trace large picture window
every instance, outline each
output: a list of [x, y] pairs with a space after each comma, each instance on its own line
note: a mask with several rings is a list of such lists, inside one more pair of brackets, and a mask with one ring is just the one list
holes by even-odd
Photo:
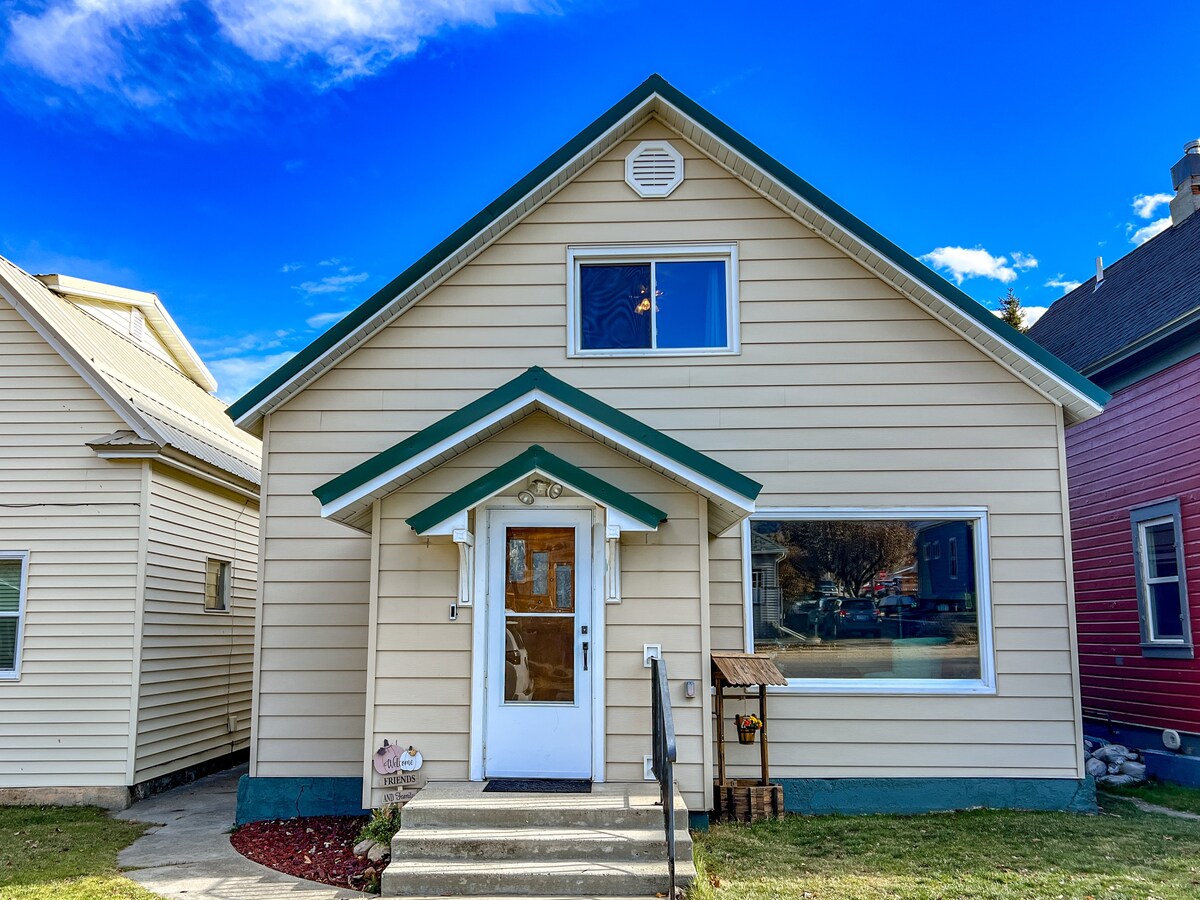
[[570, 272], [569, 320], [572, 355], [620, 356], [625, 355], [687, 355], [737, 352], [736, 289], [736, 249], [733, 245], [665, 246], [652, 247], [612, 247], [568, 248], [568, 260]]
[[10, 552], [0, 551], [0, 680], [13, 680], [19, 678], [24, 618], [27, 553], [21, 552]]
[[1142, 655], [1193, 658], [1193, 642], [1187, 599], [1186, 573], [1179, 500], [1171, 500], [1133, 510], [1131, 514], [1141, 637]]
[[746, 585], [752, 585], [746, 600], [747, 650], [769, 654], [794, 688], [818, 691], [943, 692], [989, 692], [994, 686], [991, 640], [986, 515], [978, 509], [900, 510], [785, 510], [759, 512], [747, 523], [745, 545]]

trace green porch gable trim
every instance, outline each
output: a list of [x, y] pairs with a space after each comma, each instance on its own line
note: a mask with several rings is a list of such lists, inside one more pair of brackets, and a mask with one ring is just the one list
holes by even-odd
[[417, 534], [422, 534], [433, 527], [489, 498], [535, 471], [545, 474], [607, 507], [618, 511], [652, 529], [668, 519], [665, 512], [555, 455], [539, 445], [533, 445], [512, 459], [431, 505], [406, 520]]
[[226, 411], [238, 422], [393, 302], [616, 124], [656, 94], [839, 226], [958, 309], [973, 322], [1055, 377], [1058, 381], [1100, 408], [1111, 398], [1109, 394], [1022, 333], [1005, 324], [987, 308], [875, 230], [656, 74], [652, 75], [485, 208], [233, 404]]
[[485, 417], [534, 392], [539, 392], [602, 424], [628, 438], [654, 450], [685, 468], [702, 475], [752, 503], [762, 489], [761, 484], [696, 450], [570, 385], [535, 365], [510, 381], [317, 488], [313, 492], [324, 508], [402, 465], [407, 461], [467, 429]]

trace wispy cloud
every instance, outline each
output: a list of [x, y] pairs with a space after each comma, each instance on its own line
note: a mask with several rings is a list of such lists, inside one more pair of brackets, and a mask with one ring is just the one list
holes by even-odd
[[[1173, 199], [1173, 195], [1165, 193], [1138, 194], [1131, 200], [1131, 207], [1136, 217], [1142, 220], [1153, 219], [1161, 206], [1168, 204]], [[1170, 215], [1166, 215], [1142, 226], [1135, 222], [1127, 222], [1125, 227], [1130, 243], [1140, 246], [1163, 231], [1171, 225]]]
[[1064, 294], [1071, 292], [1080, 286], [1081, 282], [1068, 279], [1065, 278], [1063, 273], [1060, 273], [1045, 282], [1045, 287], [1057, 288], [1062, 290]]
[[338, 321], [351, 311], [347, 309], [345, 310], [325, 312], [314, 315], [305, 320], [308, 327], [315, 330], [323, 328]]
[[958, 284], [962, 284], [964, 280], [977, 277], [997, 280], [1003, 283], [1011, 283], [1017, 279], [1019, 270], [1034, 269], [1038, 264], [1038, 260], [1031, 255], [1018, 251], [1011, 254], [1011, 264], [1009, 257], [994, 255], [982, 248], [966, 248], [958, 246], [945, 246], [936, 248], [920, 258], [934, 267], [949, 274]]
[[1126, 225], [1129, 232], [1129, 239], [1132, 244], [1140, 246], [1163, 231], [1171, 225], [1171, 218], [1167, 216], [1154, 221], [1143, 227], [1135, 229], [1132, 223]]
[[217, 396], [225, 402], [232, 402], [258, 383], [265, 377], [295, 355], [295, 351], [289, 350], [267, 355], [254, 354], [228, 357], [207, 363], [218, 383]]
[[[263, 86], [288, 85], [307, 90], [323, 90], [380, 72], [395, 60], [416, 54], [427, 40], [455, 27], [495, 27], [499, 15], [555, 10], [551, 0], [297, 0], [51, 0], [38, 9], [8, 16], [6, 97], [40, 107], [72, 105], [82, 111], [104, 97], [119, 99], [126, 121], [147, 120], [188, 127], [207, 104], [211, 118], [228, 109], [262, 102]], [[186, 107], [187, 117], [174, 114]]]
[[362, 283], [370, 276], [367, 272], [351, 273], [347, 267], [342, 267], [337, 275], [327, 276], [318, 280], [309, 280], [295, 286], [295, 289], [308, 296], [328, 294], [341, 294]]
[[301, 263], [288, 263], [281, 266], [280, 271], [282, 273], [289, 273], [298, 270], [303, 267]]
[[1138, 217], [1144, 219], [1152, 219], [1159, 206], [1167, 204], [1174, 198], [1171, 194], [1163, 193], [1137, 195], [1132, 202], [1133, 210]]

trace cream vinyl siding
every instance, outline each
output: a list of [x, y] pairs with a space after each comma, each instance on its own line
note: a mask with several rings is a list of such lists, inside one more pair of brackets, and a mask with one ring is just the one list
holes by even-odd
[[[258, 511], [256, 502], [155, 465], [152, 471], [137, 738], [134, 783], [144, 781], [248, 746], [257, 569]], [[230, 612], [204, 610], [205, 564], [209, 557], [231, 561]], [[237, 730], [228, 731], [228, 716], [237, 716]]]
[[20, 681], [0, 681], [0, 788], [98, 786], [125, 786], [130, 715], [141, 481], [141, 464], [117, 465], [98, 459], [84, 442], [124, 426], [107, 405], [5, 300], [0, 303], [0, 548], [30, 552]]
[[[535, 365], [765, 484], [758, 507], [865, 506], [987, 506], [990, 514], [997, 679], [996, 697], [773, 697], [772, 765], [777, 776], [922, 775], [1081, 776], [1063, 525], [1064, 504], [1059, 410], [997, 363], [654, 121], [622, 143], [393, 323], [271, 416], [259, 774], [359, 775], [361, 743], [344, 737], [355, 720], [345, 701], [365, 679], [369, 539], [321, 519], [311, 489]], [[568, 359], [565, 309], [567, 244], [737, 241], [740, 270], [741, 354], [715, 357]], [[740, 545], [737, 534], [710, 542], [712, 648], [743, 647]], [[640, 200], [624, 183], [623, 157], [641, 140], [668, 138], [686, 156], [686, 180], [668, 199]], [[615, 661], [612, 676], [627, 679], [609, 698], [628, 705], [609, 712], [610, 752], [632, 757], [648, 696], [631, 664]], [[684, 571], [656, 576], [648, 559], [630, 552], [624, 590], [687, 602]], [[285, 711], [303, 688], [314, 690], [305, 729], [280, 730]], [[633, 641], [632, 603], [613, 610], [610, 652]], [[452, 592], [450, 550], [435, 572], [423, 573], [422, 591]], [[699, 665], [699, 641], [666, 656], [675, 679]], [[449, 765], [463, 753], [452, 726], [444, 742]], [[688, 762], [701, 758], [698, 742], [681, 736], [680, 753]], [[661, 623], [677, 629], [679, 610], [666, 603]], [[678, 514], [678, 502], [650, 493], [646, 498]], [[692, 728], [689, 708], [679, 704], [681, 734]], [[636, 777], [641, 773], [614, 761], [613, 776]], [[431, 640], [447, 626], [430, 622]]]

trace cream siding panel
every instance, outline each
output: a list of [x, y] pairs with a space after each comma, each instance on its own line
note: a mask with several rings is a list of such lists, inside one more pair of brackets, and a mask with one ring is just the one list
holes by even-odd
[[0, 681], [0, 788], [100, 786], [125, 786], [130, 716], [138, 528], [140, 509], [140, 465], [116, 464], [98, 459], [85, 442], [112, 432], [123, 424], [93, 390], [6, 302], [0, 299], [0, 464], [5, 476], [0, 482], [0, 549], [29, 551], [25, 628], [20, 681]]
[[[167, 469], [155, 466], [152, 472], [139, 702], [134, 782], [140, 782], [247, 747], [249, 740], [258, 538], [258, 503]], [[231, 561], [230, 613], [204, 611], [205, 568], [209, 557]], [[228, 729], [229, 716], [237, 717], [234, 731]]]
[[[998, 694], [972, 697], [773, 696], [775, 773], [811, 776], [996, 774], [1080, 777], [1073, 748], [1080, 737], [1071, 679], [1063, 521], [1064, 487], [1057, 455], [1062, 438], [1055, 406], [826, 241], [735, 180], [660, 123], [651, 121], [398, 319], [271, 416], [271, 490], [266, 567], [268, 599], [289, 622], [318, 632], [340, 614], [355, 628], [365, 625], [368, 539], [319, 519], [311, 489], [535, 365], [764, 483], [758, 506], [987, 506], [991, 520]], [[565, 262], [568, 243], [651, 243], [659, 241], [737, 242], [740, 261], [741, 354], [700, 358], [567, 359]], [[640, 778], [646, 743], [638, 733], [646, 706], [638, 629], [677, 628], [679, 610], [700, 595], [675, 541], [658, 567], [626, 539], [625, 603], [609, 611], [616, 641], [610, 644], [610, 777]], [[420, 604], [453, 589], [454, 548], [424, 550], [437, 566], [415, 561], [400, 516], [425, 488], [418, 484], [388, 502], [381, 590], [397, 592], [391, 568], [423, 573], [380, 610], [388, 625], [421, 620]], [[712, 649], [743, 648], [740, 540], [736, 535], [709, 541]], [[685, 155], [688, 175], [677, 198], [637, 201], [623, 182], [622, 159], [638, 140], [671, 138]], [[359, 774], [362, 762], [322, 755], [329, 746], [319, 718], [335, 708], [318, 697], [312, 738], [270, 743], [288, 750], [271, 772], [297, 771], [289, 760], [313, 759], [309, 774]], [[602, 449], [572, 438], [569, 452], [680, 514], [660, 536], [689, 521], [669, 488], [654, 484], [653, 474], [604, 463]], [[872, 743], [819, 741], [781, 723], [843, 721], [848, 710], [877, 725]], [[277, 671], [302, 672], [310, 643], [291, 635], [292, 646], [266, 652], [261, 709], [272, 715]], [[677, 697], [684, 765], [701, 765], [699, 715]], [[707, 677], [698, 636], [668, 655], [673, 678]], [[469, 677], [469, 654], [459, 641], [431, 672], [460, 682]], [[413, 669], [381, 651], [377, 675], [386, 696], [391, 678], [413, 684]], [[995, 720], [1034, 723], [1015, 752], [989, 729]], [[362, 656], [337, 649], [321, 665], [343, 664], [347, 683], [366, 676]], [[469, 453], [455, 462], [462, 479], [484, 472]], [[311, 624], [287, 618], [301, 609], [320, 608]], [[659, 621], [624, 618], [634, 607]], [[1029, 607], [1047, 608], [1047, 615], [1024, 616]], [[891, 744], [912, 748], [893, 757]]]

